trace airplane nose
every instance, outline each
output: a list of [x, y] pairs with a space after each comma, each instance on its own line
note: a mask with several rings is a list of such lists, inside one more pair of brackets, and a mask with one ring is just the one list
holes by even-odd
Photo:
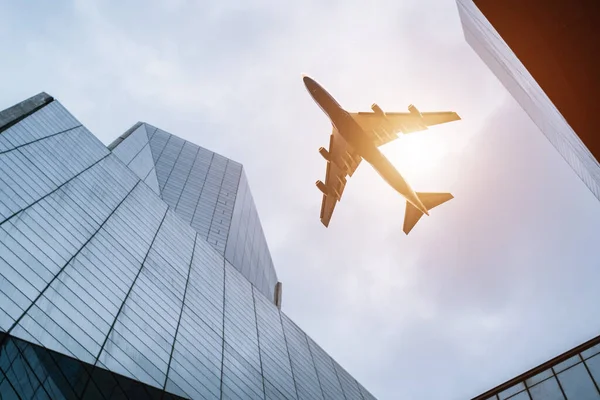
[[304, 83], [307, 87], [311, 84], [313, 80], [307, 75], [306, 74], [302, 74], [302, 78]]
[[305, 86], [311, 95], [312, 95], [315, 90], [317, 85], [316, 84], [314, 80], [308, 76], [304, 74], [302, 74], [303, 81]]

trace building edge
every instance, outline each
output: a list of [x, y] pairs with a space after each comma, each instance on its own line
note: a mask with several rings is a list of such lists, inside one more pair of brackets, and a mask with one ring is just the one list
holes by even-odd
[[[243, 274], [245, 278], [274, 304], [281, 310], [282, 298], [282, 284], [279, 280], [269, 247], [262, 227], [262, 223], [259, 222], [262, 235], [268, 254], [269, 264], [271, 264], [274, 281], [267, 289], [263, 288], [261, 289], [260, 285], [256, 280], [252, 280], [250, 276]], [[109, 151], [113, 152], [135, 132], [137, 131], [140, 126], [144, 125], [148, 128], [161, 129], [145, 121], [138, 121], [110, 143], [106, 147]], [[195, 146], [202, 148], [241, 166], [242, 170], [237, 184], [238, 190], [243, 176], [245, 176], [246, 184], [248, 187], [247, 195], [250, 196], [253, 206], [257, 215], [258, 215], [251, 190], [244, 171], [245, 168], [243, 164], [228, 157], [222, 154], [205, 148], [196, 143], [180, 137], [166, 131], [161, 131], [185, 141]], [[237, 270], [241, 272], [234, 260], [229, 258], [227, 254], [227, 247], [230, 243], [229, 236], [232, 230], [228, 229], [227, 238], [223, 257], [233, 265]], [[234, 201], [234, 211], [236, 207], [243, 207], [240, 197], [237, 194]], [[163, 196], [159, 188], [158, 196], [162, 198]], [[234, 222], [232, 216], [229, 229]], [[175, 210], [170, 204], [169, 208]]]
[[[323, 352], [326, 357], [327, 357], [327, 361], [334, 363], [333, 368], [336, 376], [340, 385], [340, 390], [342, 390], [342, 396], [344, 396], [344, 384], [343, 380], [338, 377], [338, 373], [336, 369], [339, 368], [343, 369], [332, 356], [328, 353], [322, 348], [303, 330], [282, 311], [281, 311], [280, 307], [277, 307], [280, 318], [279, 319], [281, 322], [283, 314], [288, 319], [290, 323], [294, 326], [300, 331], [302, 336], [307, 339], [307, 347], [306, 347], [311, 355], [311, 360], [313, 357], [311, 351], [311, 349], [313, 346]], [[39, 98], [42, 100], [36, 104], [30, 104], [29, 107], [24, 107], [23, 112], [19, 113], [15, 113], [12, 115], [17, 115], [18, 120], [15, 119], [11, 120], [12, 124], [13, 125], [18, 123], [24, 119], [30, 116], [55, 100], [52, 96], [47, 95], [47, 94], [43, 92], [39, 94], [40, 95], [44, 95], [48, 97]], [[35, 341], [30, 341], [25, 338], [10, 335], [4, 331], [0, 330], [0, 342], [3, 342], [7, 340], [18, 340], [29, 345], [40, 346], [45, 350], [51, 351], [54, 353], [66, 356], [70, 359], [73, 359], [83, 363], [85, 363], [85, 361], [81, 359], [72, 357], [65, 353], [46, 347]], [[111, 369], [109, 369], [105, 366], [100, 366], [94, 369], [100, 370], [104, 370], [108, 371], [116, 376], [120, 376], [124, 377], [128, 379], [132, 379], [139, 383], [143, 385], [150, 385], [137, 377], [129, 375], [123, 375]], [[375, 399], [369, 391], [355, 379], [354, 378], [354, 382], [357, 383], [361, 398], [367, 400], [371, 399]], [[323, 373], [327, 372], [320, 369], [317, 372], [317, 365], [315, 361], [310, 365], [314, 366], [316, 375], [319, 382], [319, 386], [322, 388], [318, 377], [319, 373]], [[94, 142], [106, 147], [106, 145], [102, 144], [95, 136], [84, 127], [83, 126], [84, 133], [88, 134], [95, 138]], [[286, 338], [285, 328], [283, 328], [283, 322], [282, 324], [282, 334], [285, 342], [285, 346], [288, 347], [288, 358], [289, 356], [289, 349]], [[92, 164], [83, 170], [77, 175], [68, 179], [65, 183], [77, 178], [84, 171], [85, 171], [95, 164]], [[44, 139], [49, 136], [47, 136], [28, 142], [24, 145], [26, 146]], [[281, 288], [281, 282], [277, 282], [278, 290], [281, 291]], [[32, 99], [38, 95], [31, 98], [21, 102], [17, 106], [28, 101]], [[59, 101], [56, 101], [56, 106], [63, 108]], [[293, 374], [293, 370], [294, 368], [291, 364], [292, 362], [290, 361], [290, 368]], [[259, 351], [261, 351], [261, 345], [259, 341], [257, 344], [259, 347]], [[36, 200], [36, 201], [28, 206], [29, 207], [38, 202], [40, 200]], [[252, 295], [254, 299], [255, 293], [254, 289], [252, 290]], [[296, 384], [296, 377], [292, 375], [292, 378]], [[279, 294], [280, 297], [279, 302], [281, 305], [281, 292]], [[54, 192], [51, 192], [43, 196], [45, 197], [49, 195]], [[0, 109], [0, 115], [4, 115], [2, 111]], [[81, 249], [86, 246], [85, 242], [81, 248]], [[142, 262], [140, 269], [145, 265]], [[105, 155], [104, 158], [110, 157], [109, 155]], [[256, 322], [258, 330], [258, 318]], [[34, 379], [39, 379], [34, 375], [33, 373]], [[154, 387], [160, 389], [160, 387], [156, 386], [151, 386]], [[69, 114], [73, 119], [74, 117], [70, 113]], [[78, 143], [81, 141], [78, 140], [74, 143]], [[100, 162], [102, 159], [95, 162], [96, 163]], [[223, 340], [225, 344], [224, 335], [222, 340]], [[322, 363], [319, 368], [324, 366]], [[148, 250], [149, 253], [152, 244]], [[173, 392], [169, 392], [169, 394], [174, 394]], [[156, 228], [160, 230], [160, 226]], [[115, 208], [112, 212], [113, 212], [117, 209]], [[35, 299], [32, 304], [36, 302]], [[16, 106], [12, 106], [11, 109]], [[158, 234], [158, 230], [155, 233]], [[182, 304], [182, 307], [186, 306]], [[226, 260], [224, 257], [225, 262], [226, 264]], [[7, 109], [3, 111], [10, 110]], [[0, 371], [0, 373], [4, 371]], [[3, 125], [0, 126], [4, 127]], [[225, 322], [225, 315], [224, 320]], [[223, 355], [224, 358], [224, 352]]]
[[54, 101], [54, 98], [45, 92], [41, 92], [4, 110], [0, 111], [0, 134], [12, 126]]
[[108, 145], [106, 146], [111, 152], [133, 132], [139, 128], [145, 122], [139, 121], [136, 123], [130, 128]]
[[[536, 126], [580, 180], [596, 198], [600, 200], [600, 163], [594, 156], [549, 97], [491, 23], [487, 19], [473, 0], [456, 0], [457, 7], [464, 38], [467, 43], [479, 58], [488, 68]], [[530, 90], [540, 97], [541, 104], [552, 109], [560, 117], [548, 123], [547, 118], [540, 118], [536, 116], [534, 111], [546, 112], [534, 100], [531, 95], [515, 77], [513, 72], [523, 75], [531, 86]], [[495, 47], [489, 47], [476, 32], [470, 29], [471, 23], [481, 22], [486, 21], [485, 29], [492, 33]], [[513, 63], [517, 70], [511, 71], [509, 63]], [[502, 54], [509, 55], [509, 59], [502, 59]], [[559, 125], [552, 127], [552, 122]]]
[[576, 355], [597, 345], [600, 344], [600, 335], [599, 335], [541, 364], [485, 392], [471, 399], [474, 400], [486, 400], [499, 393], [544, 371], [566, 360], [571, 357]]

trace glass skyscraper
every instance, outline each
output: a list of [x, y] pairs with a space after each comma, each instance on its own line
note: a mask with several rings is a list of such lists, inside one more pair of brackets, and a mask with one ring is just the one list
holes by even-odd
[[243, 168], [241, 164], [145, 123], [138, 123], [107, 147], [157, 194], [182, 219], [192, 227], [206, 241], [224, 257], [269, 299], [274, 300], [277, 277]]
[[[484, 62], [492, 71], [593, 194], [600, 200], [600, 164], [581, 139], [585, 138], [591, 145], [598, 142], [595, 128], [589, 136], [584, 129], [576, 133], [534, 77], [476, 5], [482, 1], [464, 0], [457, 0], [458, 8], [466, 40]], [[576, 78], [574, 72], [567, 77], [561, 75], [564, 65], [548, 57], [550, 55], [557, 57], [568, 57], [567, 49], [575, 49], [580, 46], [575, 41], [557, 44], [557, 51], [552, 50], [554, 35], [561, 36], [559, 31], [566, 24], [575, 26], [579, 23], [571, 18], [563, 21], [555, 7], [558, 3], [568, 9], [572, 2], [574, 6], [582, 1], [507, 1], [486, 0], [484, 4], [493, 5], [497, 9], [504, 10], [504, 26], [514, 26], [514, 41], [521, 41], [525, 43], [531, 59], [542, 63], [541, 69], [553, 72], [548, 76], [537, 75], [546, 83], [555, 81], [584, 82], [584, 78]], [[590, 120], [596, 127], [595, 110], [588, 107], [597, 103], [597, 91], [593, 94], [594, 103], [589, 103], [589, 98], [580, 87], [595, 87], [583, 84], [570, 86], [567, 84], [559, 91], [561, 108], [566, 110], [569, 104], [589, 111], [587, 116], [582, 116], [580, 112], [573, 114], [573, 121], [582, 121], [580, 126], [590, 126]], [[589, 81], [598, 82], [598, 69], [590, 70], [591, 65], [577, 65], [578, 61], [569, 59], [571, 72], [579, 70], [581, 75], [590, 75]], [[546, 16], [546, 21], [535, 21], [522, 17], [529, 14]], [[580, 97], [564, 99], [568, 91], [580, 93]], [[554, 32], [553, 36], [536, 34], [543, 28]], [[542, 45], [546, 46], [543, 53], [538, 53]], [[593, 54], [592, 48], [586, 49], [585, 53]], [[531, 25], [529, 30], [525, 29], [527, 24]], [[516, 21], [521, 11], [522, 16]], [[556, 92], [553, 97], [558, 100]]]
[[0, 113], [0, 395], [1, 399], [152, 398], [234, 399], [319, 399], [370, 400], [375, 398], [279, 309], [282, 294], [242, 165], [145, 123], [138, 123], [107, 148], [54, 98], [44, 92]]

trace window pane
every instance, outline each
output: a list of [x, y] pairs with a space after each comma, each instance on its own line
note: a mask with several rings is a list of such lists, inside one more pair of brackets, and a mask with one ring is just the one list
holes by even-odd
[[531, 395], [533, 400], [564, 400], [564, 396], [563, 396], [557, 381], [553, 376], [552, 378], [544, 381], [529, 389]]
[[591, 378], [583, 364], [578, 365], [565, 371], [558, 375], [562, 387], [566, 395], [569, 400], [595, 400], [600, 399], [600, 395], [591, 379]]

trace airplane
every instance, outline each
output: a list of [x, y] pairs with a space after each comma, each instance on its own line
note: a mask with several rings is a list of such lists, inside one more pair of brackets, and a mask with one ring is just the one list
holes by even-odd
[[415, 192], [386, 157], [377, 148], [398, 138], [397, 132], [407, 133], [426, 130], [428, 126], [445, 123], [462, 119], [454, 112], [421, 112], [413, 105], [409, 105], [408, 112], [384, 112], [376, 103], [371, 106], [372, 112], [348, 112], [318, 83], [307, 75], [302, 74], [304, 84], [313, 99], [329, 118], [333, 127], [328, 150], [323, 147], [319, 147], [319, 152], [327, 162], [325, 184], [320, 180], [316, 181], [316, 185], [323, 194], [320, 216], [321, 221], [325, 227], [328, 227], [336, 205], [341, 199], [347, 180], [347, 176], [351, 177], [363, 159], [367, 161], [387, 183], [407, 200], [403, 230], [407, 236], [423, 215], [429, 215], [429, 210], [452, 199], [453, 195], [449, 193]]

